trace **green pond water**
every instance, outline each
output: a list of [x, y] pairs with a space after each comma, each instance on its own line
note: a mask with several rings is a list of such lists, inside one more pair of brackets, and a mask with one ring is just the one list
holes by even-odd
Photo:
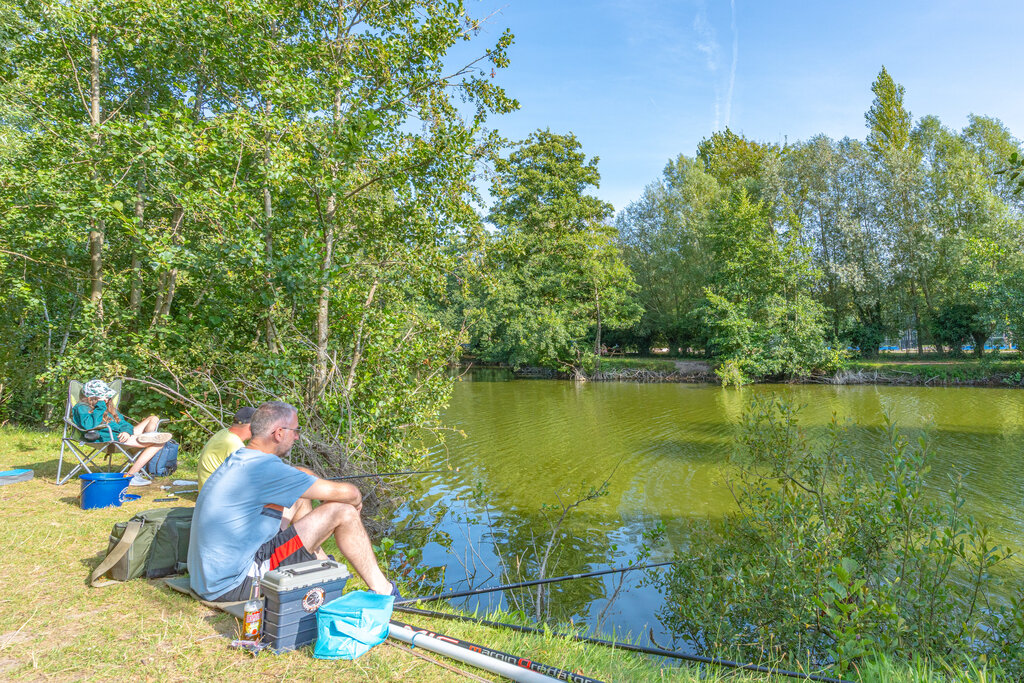
[[[883, 417], [886, 412], [909, 439], [927, 435], [935, 454], [928, 480], [937, 494], [949, 487], [949, 475], [961, 473], [970, 510], [989, 525], [1001, 541], [1024, 549], [1024, 391], [1012, 389], [794, 385], [761, 385], [738, 390], [706, 385], [611, 383], [517, 380], [500, 371], [477, 371], [458, 380], [445, 422], [466, 434], [451, 436], [432, 458], [454, 470], [424, 478], [396, 517], [400, 543], [422, 549], [424, 565], [444, 568], [446, 587], [460, 589], [534, 578], [535, 566], [517, 567], [516, 557], [542, 553], [559, 510], [544, 507], [574, 501], [577, 493], [610, 478], [607, 496], [581, 504], [566, 523], [570, 538], [551, 552], [548, 575], [576, 573], [623, 565], [635, 555], [646, 531], [663, 522], [672, 548], [685, 547], [687, 523], [695, 517], [719, 518], [734, 507], [725, 482], [740, 420], [753, 395], [774, 394], [801, 406], [800, 423], [813, 434], [824, 434], [833, 414], [852, 423], [849, 434], [857, 453], [874, 467], [884, 442]], [[615, 577], [556, 584], [551, 591], [552, 615], [631, 633], [662, 632], [655, 617], [663, 598], [634, 572], [625, 577], [615, 601], [608, 601], [619, 585]], [[507, 606], [521, 594], [479, 596], [459, 603], [468, 609]], [[652, 559], [669, 559], [669, 547], [656, 551]]]

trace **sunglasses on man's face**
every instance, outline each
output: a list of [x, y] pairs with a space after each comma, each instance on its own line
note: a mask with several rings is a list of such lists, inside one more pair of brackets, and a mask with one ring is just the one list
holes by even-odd
[[290, 430], [296, 432], [296, 434], [300, 434], [301, 432], [301, 427], [294, 428], [286, 427], [281, 427], [278, 429], [283, 429]]

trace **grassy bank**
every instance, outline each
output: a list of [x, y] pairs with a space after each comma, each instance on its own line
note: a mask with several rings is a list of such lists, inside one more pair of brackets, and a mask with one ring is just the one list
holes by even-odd
[[[839, 373], [837, 383], [892, 384], [907, 384], [937, 386], [950, 385], [1024, 386], [1024, 361], [1016, 354], [995, 357], [990, 355], [982, 359], [971, 357], [952, 358], [937, 354], [907, 354], [891, 355], [885, 354], [873, 359], [849, 358], [844, 370]], [[654, 379], [665, 381], [691, 381], [696, 377], [712, 383], [718, 383], [706, 360], [645, 357], [610, 357], [601, 359], [600, 371], [605, 379], [650, 381]], [[702, 373], [700, 366], [708, 366], [708, 371]], [[812, 380], [819, 384], [822, 378], [817, 377]]]
[[607, 372], [621, 370], [631, 370], [635, 369], [669, 373], [675, 372], [676, 366], [674, 359], [664, 358], [642, 357], [629, 357], [615, 356], [613, 357], [602, 357], [600, 361], [600, 370]]
[[[138, 580], [97, 589], [88, 587], [87, 576], [100, 560], [111, 526], [139, 511], [161, 506], [193, 505], [194, 494], [185, 495], [178, 503], [153, 503], [153, 499], [168, 495], [158, 485], [172, 480], [168, 477], [147, 488], [133, 490], [143, 497], [120, 508], [84, 511], [79, 508], [77, 483], [54, 486], [60, 438], [52, 433], [8, 427], [0, 429], [0, 469], [32, 468], [35, 480], [0, 487], [0, 507], [3, 511], [0, 540], [5, 550], [0, 580], [0, 678], [7, 680], [268, 680], [467, 681], [464, 674], [444, 668], [396, 645], [380, 646], [355, 662], [326, 662], [313, 659], [309, 648], [277, 656], [265, 654], [255, 657], [227, 648], [237, 629], [235, 619], [167, 589], [157, 581]], [[689, 667], [663, 666], [656, 660], [572, 642], [552, 636], [532, 636], [480, 626], [397, 614], [397, 619], [608, 681], [781, 681], [787, 678], [714, 670], [702, 672]], [[902, 667], [883, 662], [864, 668], [864, 681], [916, 681], [943, 680], [935, 666]], [[447, 664], [491, 681], [497, 676], [447, 659]], [[180, 469], [175, 478], [193, 478], [195, 473]]]
[[1024, 361], [1017, 357], [1012, 358], [987, 356], [981, 359], [971, 357], [955, 358], [937, 355], [919, 356], [915, 355], [883, 355], [873, 359], [851, 359], [847, 365], [849, 371], [873, 373], [896, 379], [904, 379], [910, 383], [989, 384], [999, 386], [1020, 386], [1024, 377]]

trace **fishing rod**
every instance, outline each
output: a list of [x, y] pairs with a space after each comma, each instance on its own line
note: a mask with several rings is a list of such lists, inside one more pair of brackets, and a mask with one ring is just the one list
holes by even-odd
[[603, 683], [596, 679], [522, 657], [476, 644], [393, 620], [390, 620], [389, 636], [415, 647], [420, 647], [504, 676], [521, 683], [548, 683], [554, 681], [568, 681], [572, 683]]
[[622, 643], [571, 633], [563, 633], [525, 626], [493, 621], [480, 618], [422, 609], [401, 605], [396, 601], [394, 610], [428, 617], [474, 623], [486, 626], [504, 628], [519, 632], [546, 635], [552, 635], [569, 639], [628, 651], [725, 667], [802, 679], [822, 683], [855, 683], [848, 680], [830, 677], [820, 674], [802, 673], [748, 663], [741, 663], [723, 659], [690, 654], [677, 651], [645, 647], [626, 643]]
[[[437, 473], [442, 473], [447, 470], [431, 470], [429, 471], [402, 471], [382, 473], [373, 474], [353, 475], [339, 477], [327, 478], [328, 481], [337, 481], [368, 478], [390, 476]], [[457, 467], [455, 471], [459, 471]]]
[[664, 562], [616, 568], [585, 573], [562, 576], [503, 585], [495, 587], [474, 589], [396, 600], [395, 605], [416, 602], [422, 602], [474, 595], [566, 581], [593, 577], [615, 573], [620, 573], [634, 570], [654, 568], [673, 564], [672, 560]]

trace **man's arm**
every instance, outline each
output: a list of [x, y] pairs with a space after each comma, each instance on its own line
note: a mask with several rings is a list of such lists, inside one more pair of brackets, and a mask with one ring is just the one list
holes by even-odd
[[[311, 486], [302, 494], [301, 498], [312, 500], [318, 500], [322, 502], [336, 502], [349, 504], [361, 509], [362, 500], [361, 493], [358, 488], [348, 482], [335, 482], [317, 478]], [[297, 468], [311, 475], [316, 476], [312, 471], [298, 466]]]

